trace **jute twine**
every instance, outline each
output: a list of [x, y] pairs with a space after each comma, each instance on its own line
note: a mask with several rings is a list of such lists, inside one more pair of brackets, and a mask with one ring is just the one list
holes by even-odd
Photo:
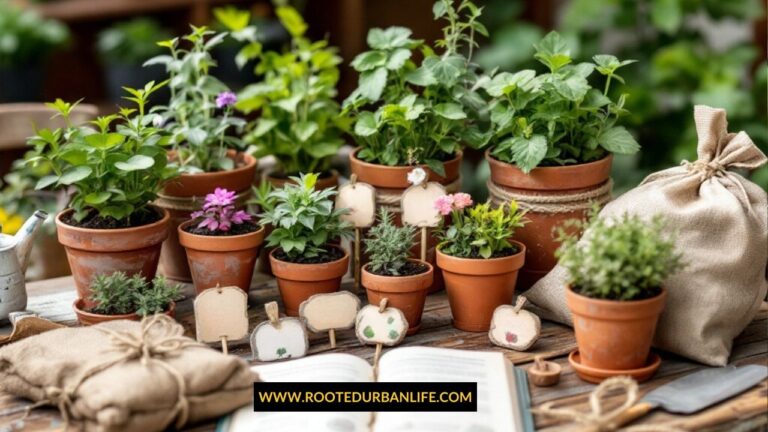
[[596, 188], [584, 191], [558, 194], [536, 195], [513, 192], [513, 190], [497, 184], [489, 179], [487, 184], [492, 204], [499, 205], [514, 200], [518, 202], [521, 209], [536, 213], [565, 213], [574, 211], [590, 209], [595, 202], [601, 205], [611, 200], [611, 192], [613, 185], [612, 178]]
[[[157, 206], [168, 210], [185, 211], [194, 211], [201, 208], [205, 200], [204, 196], [199, 197], [195, 196], [191, 197], [179, 197], [167, 195], [159, 193], [157, 198], [154, 203]], [[248, 189], [235, 194], [235, 201], [238, 207], [243, 206], [250, 197], [251, 191]]]
[[[534, 408], [530, 411], [536, 414], [579, 423], [601, 432], [611, 432], [620, 430], [626, 432], [683, 432], [683, 430], [674, 426], [656, 425], [638, 425], [625, 428], [615, 424], [620, 415], [635, 404], [638, 399], [638, 383], [630, 377], [620, 376], [607, 379], [597, 386], [590, 394], [589, 401], [591, 412], [585, 413], [569, 408], [554, 408], [555, 401], [551, 401], [544, 404], [539, 408]], [[625, 394], [625, 400], [622, 405], [608, 412], [603, 412], [603, 399], [608, 392], [621, 391]]]
[[[397, 189], [392, 189], [376, 188], [376, 199], [377, 207], [386, 207], [389, 211], [399, 213], [403, 211], [400, 206], [402, 195], [405, 190]], [[461, 178], [459, 177], [458, 179], [444, 186], [446, 190], [446, 193], [450, 193], [459, 192], [461, 185]]]

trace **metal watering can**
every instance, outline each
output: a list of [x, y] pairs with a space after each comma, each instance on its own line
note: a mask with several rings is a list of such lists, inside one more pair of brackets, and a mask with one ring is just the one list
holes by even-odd
[[39, 210], [30, 216], [15, 235], [0, 234], [0, 321], [8, 319], [10, 313], [25, 310], [27, 305], [27, 295], [25, 287], [25, 273], [34, 238], [38, 230], [48, 216], [46, 212]]

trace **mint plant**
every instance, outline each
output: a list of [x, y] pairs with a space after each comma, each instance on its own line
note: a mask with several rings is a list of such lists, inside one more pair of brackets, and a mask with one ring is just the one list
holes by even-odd
[[79, 222], [95, 219], [114, 221], [113, 227], [124, 227], [133, 226], [133, 221], [146, 220], [147, 216], [155, 212], [147, 206], [155, 199], [164, 182], [178, 175], [178, 167], [168, 164], [166, 153], [168, 138], [163, 130], [154, 126], [157, 115], [146, 112], [149, 97], [166, 83], [149, 82], [143, 89], [126, 88], [126, 99], [134, 103], [137, 108], [121, 108], [119, 113], [100, 117], [85, 126], [74, 126], [70, 120], [70, 114], [79, 102], [67, 103], [60, 99], [46, 105], [64, 119], [66, 127], [54, 129], [40, 129], [27, 141], [34, 149], [26, 155], [26, 163], [32, 166], [50, 167], [51, 173], [40, 178], [35, 189], [57, 188], [73, 190], [69, 205], [74, 211], [74, 221]]
[[[492, 99], [489, 104], [491, 127], [489, 133], [482, 137], [493, 143], [491, 154], [501, 161], [514, 164], [526, 173], [538, 166], [552, 166], [584, 163], [601, 159], [609, 153], [632, 154], [640, 149], [634, 137], [623, 127], [617, 124], [619, 119], [629, 113], [624, 107], [627, 95], [622, 93], [616, 100], [611, 98], [610, 89], [612, 81], [625, 82], [616, 70], [635, 62], [631, 60], [621, 61], [611, 55], [595, 55], [592, 62], [572, 64], [570, 49], [557, 32], [551, 32], [536, 45], [534, 57], [548, 69], [547, 73], [537, 75], [534, 70], [524, 70], [514, 73], [503, 72], [482, 78], [478, 83]], [[602, 89], [592, 88], [587, 79], [596, 71], [606, 79]], [[481, 140], [469, 143], [484, 145]]]
[[383, 206], [379, 211], [377, 224], [370, 229], [364, 242], [366, 250], [370, 260], [367, 265], [370, 271], [376, 274], [395, 276], [401, 275], [403, 268], [407, 265], [411, 249], [415, 243], [416, 227], [405, 225], [401, 227], [396, 226], [394, 222], [394, 215]]
[[163, 276], [156, 276], [150, 284], [139, 274], [129, 277], [124, 273], [119, 271], [111, 274], [101, 274], [96, 276], [90, 286], [91, 291], [90, 300], [97, 304], [92, 308], [91, 312], [104, 315], [121, 315], [135, 313], [142, 317], [160, 313], [166, 312], [172, 302], [180, 298], [180, 286], [176, 284], [169, 284]]
[[218, 231], [225, 232], [229, 231], [233, 225], [239, 225], [252, 220], [251, 216], [244, 211], [235, 209], [235, 198], [236, 192], [221, 188], [216, 188], [214, 193], [207, 194], [202, 209], [191, 214], [191, 218], [197, 223], [197, 228], [204, 228], [214, 232]]

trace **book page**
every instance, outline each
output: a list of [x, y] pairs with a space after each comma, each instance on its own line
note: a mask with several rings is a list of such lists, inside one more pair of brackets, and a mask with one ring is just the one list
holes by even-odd
[[[300, 432], [307, 431], [330, 432], [368, 432], [372, 413], [361, 412], [254, 412], [252, 404], [235, 411], [228, 423], [222, 430], [232, 432], [248, 432], [257, 431], [280, 432]], [[268, 382], [372, 382], [372, 370], [370, 364], [358, 357], [345, 354], [325, 354], [277, 363], [255, 366], [251, 368], [259, 374], [261, 380]]]
[[513, 432], [522, 430], [517, 412], [518, 408], [513, 376], [510, 363], [506, 361], [502, 353], [469, 351], [421, 347], [396, 348], [384, 354], [380, 360], [379, 382], [478, 382], [478, 412], [388, 412], [376, 413], [374, 432], [398, 432], [402, 431], [439, 432], [463, 431], [480, 432]]

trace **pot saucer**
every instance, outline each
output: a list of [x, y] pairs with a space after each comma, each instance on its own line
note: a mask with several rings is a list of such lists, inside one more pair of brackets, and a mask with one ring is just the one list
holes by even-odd
[[579, 350], [571, 352], [568, 359], [570, 364], [580, 378], [585, 381], [597, 384], [608, 378], [616, 376], [628, 376], [634, 379], [638, 382], [643, 382], [652, 377], [661, 365], [661, 359], [659, 355], [651, 351], [645, 366], [641, 368], [626, 370], [612, 370], [596, 368], [583, 365], [581, 362]]

